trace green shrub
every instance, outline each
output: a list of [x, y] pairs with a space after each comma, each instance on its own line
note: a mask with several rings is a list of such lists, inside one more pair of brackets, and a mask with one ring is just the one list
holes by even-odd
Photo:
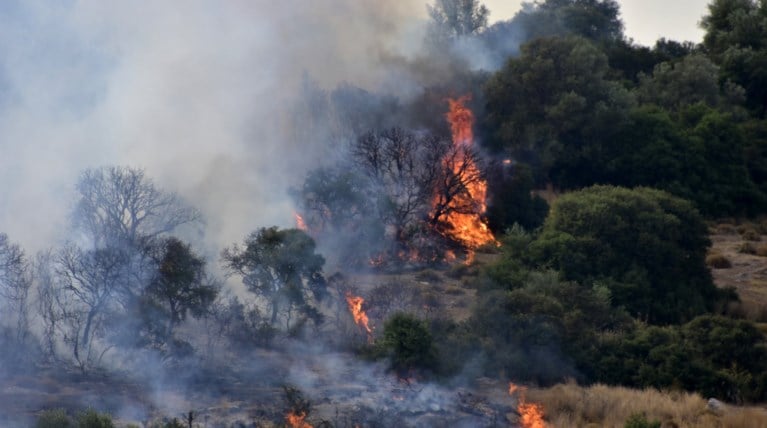
[[405, 374], [414, 369], [433, 369], [436, 359], [432, 336], [426, 324], [413, 316], [405, 313], [396, 313], [384, 324], [383, 338], [381, 345], [390, 357], [392, 368], [400, 374]]
[[661, 428], [661, 422], [657, 421], [649, 421], [644, 414], [634, 414], [629, 417], [624, 426], [624, 428]]
[[682, 322], [714, 309], [720, 297], [705, 263], [707, 249], [710, 244], [707, 227], [700, 214], [690, 202], [658, 190], [647, 188], [632, 189], [609, 186], [595, 186], [563, 195], [554, 202], [539, 237], [530, 245], [528, 257], [535, 267], [551, 268], [561, 273], [564, 279], [589, 287], [598, 282], [610, 290], [615, 307], [623, 307], [632, 315], [654, 324]]
[[114, 428], [114, 424], [110, 415], [104, 413], [100, 413], [92, 409], [89, 409], [79, 414], [77, 418], [77, 428]]
[[50, 409], [42, 412], [39, 416], [35, 425], [35, 428], [74, 428], [73, 422], [64, 409]]

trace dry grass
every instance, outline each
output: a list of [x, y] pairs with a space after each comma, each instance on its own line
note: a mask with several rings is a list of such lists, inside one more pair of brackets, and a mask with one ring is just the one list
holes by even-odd
[[660, 421], [663, 427], [697, 427], [710, 428], [729, 427], [736, 428], [767, 427], [767, 410], [755, 407], [741, 407], [727, 406], [720, 415], [708, 410], [706, 400], [697, 394], [678, 392], [662, 392], [652, 389], [642, 390], [596, 385], [589, 387], [581, 387], [573, 383], [557, 385], [547, 389], [530, 389], [527, 395], [528, 401], [542, 404], [545, 410], [545, 418], [551, 427], [615, 427], [622, 428], [629, 417], [634, 414], [644, 414], [649, 421]]
[[705, 261], [708, 266], [715, 269], [727, 269], [732, 267], [732, 263], [727, 257], [722, 254], [718, 253], [712, 253], [707, 256]]
[[723, 223], [716, 226], [713, 232], [717, 234], [728, 235], [734, 235], [738, 234], [738, 232], [736, 228], [731, 224]]

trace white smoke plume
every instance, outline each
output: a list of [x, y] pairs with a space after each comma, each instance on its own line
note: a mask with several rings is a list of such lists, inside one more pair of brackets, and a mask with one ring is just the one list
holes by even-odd
[[285, 189], [300, 182], [306, 169], [322, 154], [317, 141], [294, 141], [284, 138], [289, 124], [287, 113], [305, 74], [328, 89], [344, 81], [366, 88], [395, 87], [381, 59], [395, 55], [409, 55], [405, 46], [416, 46], [422, 30], [425, 3], [415, 0], [230, 1], [224, 2], [205, 0], [108, 2], [93, 0], [51, 1], [40, 0], [8, 1], [0, 5], [0, 199], [0, 229], [31, 252], [55, 244], [65, 238], [75, 182], [82, 169], [111, 164], [144, 168], [161, 188], [179, 193], [203, 211], [207, 219], [207, 241], [220, 248], [262, 225], [292, 226], [291, 208]]

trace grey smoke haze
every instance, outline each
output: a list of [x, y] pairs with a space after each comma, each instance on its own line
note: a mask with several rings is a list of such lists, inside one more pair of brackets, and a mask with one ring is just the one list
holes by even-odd
[[220, 246], [237, 240], [260, 225], [292, 225], [291, 206], [284, 189], [301, 181], [307, 168], [321, 160], [320, 142], [286, 140], [287, 113], [305, 72], [325, 88], [346, 81], [365, 88], [393, 87], [391, 76], [381, 65], [380, 58], [409, 52], [404, 48], [420, 38], [424, 0], [220, 1], [207, 0], [106, 2], [98, 0], [67, 1], [11, 0], [0, 4], [0, 229], [31, 252], [52, 245], [64, 238], [77, 175], [86, 168], [108, 165], [142, 166], [161, 188], [177, 192], [203, 211], [208, 221], [207, 238]]

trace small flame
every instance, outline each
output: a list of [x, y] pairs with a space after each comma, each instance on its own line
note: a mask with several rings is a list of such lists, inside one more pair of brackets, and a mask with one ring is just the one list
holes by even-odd
[[364, 298], [357, 296], [353, 296], [348, 290], [345, 297], [350, 311], [354, 319], [355, 323], [364, 329], [368, 336], [368, 341], [372, 343], [372, 330], [369, 326], [369, 319], [362, 307], [364, 303]]
[[545, 428], [546, 426], [543, 417], [543, 405], [532, 403], [527, 403], [525, 395], [526, 389], [525, 387], [521, 387], [510, 382], [509, 385], [509, 395], [513, 395], [519, 391], [518, 403], [517, 410], [520, 416], [520, 422], [523, 428]]
[[305, 232], [308, 232], [308, 228], [302, 216], [294, 211], [294, 215], [296, 226], [296, 228]]
[[[487, 243], [493, 242], [497, 243], [482, 216], [486, 212], [487, 184], [486, 180], [478, 180], [467, 184], [467, 194], [454, 198], [450, 204], [453, 208], [469, 206], [475, 206], [477, 211], [470, 213], [459, 213], [457, 209], [450, 212], [445, 219], [452, 228], [446, 233], [469, 249], [475, 249]], [[473, 130], [474, 117], [472, 112], [465, 104], [469, 99], [468, 95], [455, 99], [448, 99], [449, 109], [446, 118], [450, 125], [454, 145], [470, 147], [474, 143]], [[462, 161], [452, 166], [456, 173], [468, 176], [478, 175], [478, 169], [471, 159], [465, 159], [471, 162], [462, 172]]]
[[295, 413], [294, 411], [290, 411], [285, 417], [288, 427], [293, 428], [314, 428], [310, 424], [305, 421], [307, 415], [303, 412]]
[[379, 254], [379, 255], [369, 258], [368, 263], [370, 267], [377, 268], [384, 266], [386, 262], [385, 256], [383, 254]]

